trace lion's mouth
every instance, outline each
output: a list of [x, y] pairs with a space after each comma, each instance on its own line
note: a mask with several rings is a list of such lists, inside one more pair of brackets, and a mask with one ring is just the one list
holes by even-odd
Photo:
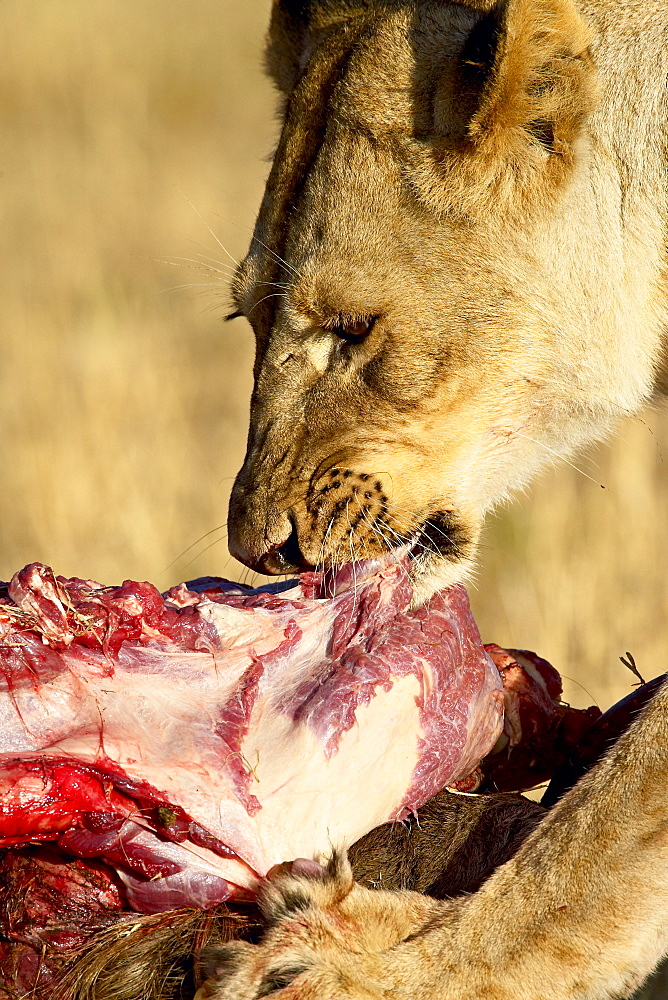
[[413, 561], [423, 561], [432, 557], [442, 558], [452, 562], [458, 562], [468, 557], [472, 544], [471, 535], [451, 511], [440, 511], [430, 515], [421, 525], [414, 536], [410, 549], [410, 556]]
[[291, 530], [289, 535], [283, 544], [263, 556], [261, 572], [273, 575], [280, 575], [313, 570], [315, 568], [305, 557], [301, 548], [296, 519], [290, 516]]
[[[408, 555], [411, 566], [411, 575], [423, 575], [428, 567], [436, 562], [459, 563], [469, 558], [474, 544], [470, 534], [452, 511], [438, 511], [430, 514], [407, 539], [396, 534], [396, 544], [387, 544], [386, 558], [395, 559], [399, 556]], [[278, 575], [311, 571], [318, 568], [305, 556], [300, 541], [297, 523], [293, 520], [291, 532], [282, 545], [267, 552], [253, 568], [269, 575]], [[332, 558], [331, 565], [338, 565], [351, 560]], [[326, 569], [330, 560], [325, 558], [319, 568]], [[382, 558], [380, 552], [376, 558]]]

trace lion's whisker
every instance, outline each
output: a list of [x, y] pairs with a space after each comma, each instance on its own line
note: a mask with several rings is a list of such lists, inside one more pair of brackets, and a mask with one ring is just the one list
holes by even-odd
[[511, 428], [499, 428], [500, 433], [511, 434], [524, 439], [541, 447], [557, 460], [563, 462], [575, 471], [602, 489], [606, 489], [606, 486], [598, 481], [557, 451], [538, 439]]
[[265, 301], [271, 298], [275, 297], [284, 298], [286, 297], [284, 292], [274, 292], [266, 295], [253, 305], [253, 307], [248, 311], [247, 317], [249, 317], [255, 309]]
[[211, 282], [194, 282], [184, 283], [161, 289], [160, 294], [171, 292], [187, 288], [210, 287], [220, 287], [221, 281], [213, 281]]
[[207, 261], [196, 258], [181, 256], [174, 256], [170, 258], [155, 258], [161, 263], [177, 267], [186, 267], [191, 264], [194, 270], [205, 270], [220, 274], [227, 278], [235, 272], [230, 265], [223, 265], [217, 261], [220, 266], [217, 267]]
[[210, 234], [226, 256], [230, 259], [235, 266], [237, 268], [241, 266], [239, 261], [228, 251], [209, 224], [205, 220], [200, 212], [188, 196], [181, 190], [181, 194], [196, 214], [204, 224]]
[[164, 568], [163, 572], [167, 571], [192, 550], [196, 546], [209, 537], [219, 531], [226, 531], [227, 525], [227, 521], [223, 524], [215, 527], [202, 535], [175, 557], [173, 561]]
[[253, 241], [257, 242], [274, 257], [276, 261], [291, 271], [297, 278], [301, 277], [298, 271], [271, 248], [256, 236], [254, 234]]

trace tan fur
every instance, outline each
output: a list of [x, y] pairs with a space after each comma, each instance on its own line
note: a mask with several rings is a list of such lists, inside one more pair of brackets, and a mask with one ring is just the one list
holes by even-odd
[[[275, 0], [266, 61], [284, 100], [282, 131], [250, 251], [234, 282], [235, 304], [256, 328], [257, 350], [248, 452], [230, 504], [230, 548], [243, 562], [270, 573], [376, 555], [407, 540], [416, 542], [413, 574], [420, 598], [464, 575], [471, 566], [483, 515], [554, 459], [607, 432], [619, 416], [636, 409], [662, 384], [666, 299], [665, 264], [668, 11], [666, 0], [484, 0], [456, 4], [415, 0]], [[367, 338], [351, 344], [340, 335], [359, 334], [373, 317]]]
[[632, 993], [668, 950], [668, 797], [664, 788], [668, 764], [668, 684], [661, 691], [603, 761], [550, 811], [512, 859], [498, 869], [473, 896], [443, 902], [408, 892], [375, 892], [354, 884], [346, 860], [336, 857], [325, 880], [281, 876], [267, 887], [262, 907], [271, 926], [260, 946], [231, 944], [217, 952], [218, 972], [201, 988], [196, 1000], [255, 1000], [276, 991], [281, 1000], [508, 1000], [612, 1000]]

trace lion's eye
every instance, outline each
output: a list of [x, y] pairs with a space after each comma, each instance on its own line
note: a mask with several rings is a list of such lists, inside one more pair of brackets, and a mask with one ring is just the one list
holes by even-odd
[[326, 327], [339, 338], [349, 343], [360, 343], [369, 335], [376, 321], [376, 316], [357, 318], [339, 316], [335, 322]]
[[256, 1000], [260, 1000], [290, 985], [295, 978], [306, 971], [306, 966], [296, 966], [278, 970], [274, 970], [266, 974], [261, 983], [257, 994], [256, 995]]

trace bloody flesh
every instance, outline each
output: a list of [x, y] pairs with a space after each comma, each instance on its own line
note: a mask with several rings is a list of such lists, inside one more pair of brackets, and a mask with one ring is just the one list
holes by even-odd
[[344, 569], [327, 577], [309, 573], [277, 594], [272, 588], [254, 591], [220, 580], [180, 586], [163, 597], [149, 584], [128, 581], [116, 589], [77, 579], [65, 580], [38, 563], [18, 572], [0, 598], [0, 845], [51, 840], [65, 855], [104, 861], [121, 879], [128, 906], [147, 913], [188, 905], [203, 907], [249, 892], [271, 865], [296, 856], [318, 857], [336, 846], [346, 846], [378, 824], [414, 812], [441, 787], [466, 777], [495, 742], [502, 726], [501, 680], [481, 642], [462, 587], [449, 588], [418, 610], [408, 609], [413, 592], [402, 558]]

